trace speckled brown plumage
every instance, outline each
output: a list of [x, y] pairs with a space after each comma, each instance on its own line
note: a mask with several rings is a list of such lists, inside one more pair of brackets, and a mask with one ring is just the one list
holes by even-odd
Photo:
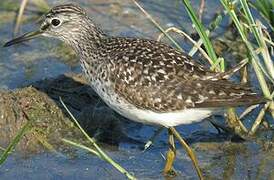
[[[159, 112], [167, 112], [189, 108], [210, 107], [225, 107], [232, 106], [247, 105], [260, 102], [261, 98], [251, 91], [251, 89], [243, 85], [238, 85], [228, 81], [219, 76], [219, 79], [210, 78], [216, 76], [216, 73], [199, 64], [186, 54], [179, 51], [165, 44], [151, 40], [144, 39], [117, 37], [106, 36], [86, 15], [85, 11], [78, 7], [67, 5], [54, 8], [49, 14], [54, 16], [59, 13], [67, 12], [71, 13], [69, 18], [74, 19], [79, 16], [85, 17], [88, 24], [83, 23], [75, 30], [83, 28], [79, 33], [72, 34], [68, 33], [69, 37], [65, 36], [63, 40], [67, 41], [78, 52], [85, 71], [92, 85], [97, 80], [108, 84], [104, 91], [110, 94], [116, 93], [130, 103], [142, 109], [147, 109]], [[110, 88], [114, 92], [109, 92]]]
[[[216, 73], [198, 63], [186, 54], [162, 43], [146, 39], [119, 37], [112, 37], [105, 34], [87, 15], [81, 7], [71, 4], [55, 7], [45, 15], [39, 31], [40, 34], [60, 39], [72, 47], [80, 57], [81, 65], [89, 81], [91, 86], [108, 105], [116, 111], [129, 119], [145, 123], [158, 124], [165, 126], [173, 126], [199, 121], [206, 117], [210, 116], [224, 107], [230, 107], [260, 103], [265, 100], [260, 97], [247, 86], [233, 83], [227, 80], [230, 75], [241, 67], [242, 65], [228, 73]], [[6, 44], [9, 45], [22, 41], [18, 38]]]
[[262, 100], [250, 88], [243, 85], [238, 85], [221, 78], [219, 79], [210, 79], [210, 77], [215, 77], [216, 73], [211, 71], [194, 61], [187, 55], [168, 46], [161, 43], [150, 40], [121, 38], [109, 38], [104, 45], [104, 50], [111, 52], [111, 56], [108, 58], [110, 70], [110, 79], [113, 84], [116, 93], [123, 97], [127, 100], [140, 108], [145, 108], [156, 111], [162, 112], [178, 110], [187, 108], [212, 107], [224, 107], [244, 105], [256, 103]]

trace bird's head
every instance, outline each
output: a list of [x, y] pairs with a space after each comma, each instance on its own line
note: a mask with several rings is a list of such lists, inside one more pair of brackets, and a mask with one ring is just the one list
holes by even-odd
[[83, 9], [77, 5], [73, 4], [67, 4], [63, 5], [59, 5], [54, 7], [47, 13], [41, 17], [40, 23], [40, 27], [38, 30], [27, 33], [8, 42], [4, 45], [5, 47], [9, 46], [29, 40], [35, 38], [39, 36], [44, 36], [56, 38], [61, 40], [71, 45], [76, 44], [84, 40], [84, 38], [89, 38], [89, 34], [95, 37], [100, 36], [101, 32], [94, 24]]

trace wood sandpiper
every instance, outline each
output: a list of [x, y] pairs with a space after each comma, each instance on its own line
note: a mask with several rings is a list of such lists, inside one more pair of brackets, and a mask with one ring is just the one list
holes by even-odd
[[194, 154], [177, 132], [174, 127], [183, 124], [188, 124], [201, 121], [206, 118], [221, 111], [227, 107], [232, 107], [262, 103], [264, 99], [253, 92], [248, 86], [233, 83], [228, 80], [229, 73], [217, 73], [210, 70], [195, 61], [186, 54], [160, 42], [146, 39], [119, 37], [113, 37], [106, 34], [98, 27], [82, 8], [77, 5], [71, 4], [54, 6], [49, 12], [42, 17], [42, 21], [39, 30], [25, 34], [6, 43], [4, 46], [8, 46], [22, 42], [36, 37], [40, 35], [59, 39], [70, 45], [80, 58], [81, 66], [84, 71], [90, 85], [104, 101], [107, 105], [123, 116], [131, 120], [147, 124], [163, 126], [169, 129], [169, 142], [170, 148], [167, 154], [167, 158], [164, 172], [170, 172], [175, 155], [173, 135], [177, 138], [187, 151], [201, 180], [203, 177]]

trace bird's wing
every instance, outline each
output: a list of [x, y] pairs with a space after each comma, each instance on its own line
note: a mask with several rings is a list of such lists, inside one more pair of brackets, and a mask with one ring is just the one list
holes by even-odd
[[250, 88], [243, 85], [238, 85], [223, 79], [208, 79], [203, 77], [215, 75], [214, 73], [194, 61], [186, 55], [168, 46], [160, 44], [156, 44], [157, 42], [152, 41], [138, 40], [134, 43], [131, 39], [130, 44], [122, 43], [124, 48], [118, 47], [111, 50], [113, 54], [109, 57], [111, 70], [110, 79], [114, 87], [114, 91], [129, 102], [140, 108], [154, 110], [152, 111], [166, 112], [178, 110], [182, 110], [188, 108], [211, 107], [224, 107], [246, 105], [259, 103], [264, 100], [250, 90]]
[[159, 84], [160, 85], [143, 86], [138, 83], [134, 85], [129, 85], [122, 81], [118, 80], [115, 84], [115, 90], [118, 94], [129, 102], [140, 108], [154, 110], [152, 111], [167, 112], [181, 110], [189, 108], [201, 108], [220, 107], [218, 108], [227, 107], [233, 107], [247, 105], [257, 104], [265, 102], [265, 99], [252, 92], [250, 88], [242, 85], [237, 85], [225, 80], [213, 81], [203, 81], [199, 80], [193, 81], [172, 81]]

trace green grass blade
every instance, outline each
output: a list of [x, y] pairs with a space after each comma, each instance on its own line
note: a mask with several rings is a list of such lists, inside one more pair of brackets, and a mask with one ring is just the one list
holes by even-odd
[[253, 2], [249, 1], [248, 2], [249, 5], [257, 10], [264, 19], [269, 23], [270, 27], [272, 30], [273, 32], [274, 30], [274, 10], [273, 12], [274, 6], [274, 1], [272, 0], [257, 0]]
[[259, 46], [259, 48], [261, 48], [263, 59], [265, 63], [266, 68], [268, 69], [268, 73], [273, 80], [274, 80], [274, 66], [267, 48], [263, 36], [262, 38], [262, 33], [260, 33], [260, 27], [258, 27], [258, 23], [256, 24], [251, 13], [246, 0], [240, 0], [240, 2], [243, 8], [244, 13], [248, 22], [252, 32], [255, 37], [257, 42]]
[[28, 121], [17, 133], [16, 135], [9, 145], [1, 155], [0, 160], [0, 165], [1, 165], [5, 162], [9, 155], [13, 150], [15, 147], [19, 142], [23, 136], [29, 129], [31, 126], [31, 121]]
[[103, 157], [101, 157], [100, 153], [99, 153], [95, 150], [83, 145], [72, 141], [64, 138], [62, 138], [62, 141], [66, 143], [74, 146], [88, 151], [97, 156], [101, 159], [103, 159]]
[[241, 5], [242, 5], [245, 16], [247, 20], [254, 35], [256, 39], [260, 46], [261, 41], [260, 43], [260, 41], [259, 34], [257, 28], [254, 26], [256, 25], [251, 13], [249, 8], [248, 7], [246, 0], [240, 0]]
[[269, 90], [265, 79], [261, 69], [259, 65], [259, 58], [256, 54], [254, 49], [251, 44], [248, 40], [246, 35], [245, 35], [243, 27], [238, 18], [234, 10], [234, 6], [232, 2], [229, 0], [221, 0], [221, 2], [224, 7], [232, 19], [235, 25], [238, 30], [243, 41], [246, 45], [247, 48], [251, 56], [251, 62], [257, 77], [260, 84], [260, 86], [263, 92], [264, 96], [270, 99], [271, 97], [270, 90]]
[[213, 46], [210, 40], [209, 39], [208, 35], [206, 34], [206, 30], [198, 18], [196, 14], [189, 1], [190, 0], [182, 0], [183, 4], [184, 4], [187, 11], [194, 25], [196, 30], [203, 41], [208, 54], [210, 57], [212, 61], [212, 64], [214, 64], [217, 60], [218, 59], [213, 47]]
[[137, 179], [133, 176], [117, 163], [108, 156], [97, 144], [94, 140], [90, 137], [89, 136], [81, 126], [74, 116], [73, 115], [69, 110], [62, 100], [60, 96], [59, 99], [61, 103], [65, 109], [69, 114], [73, 120], [74, 122], [83, 134], [90, 142], [95, 148], [100, 155], [99, 157], [101, 158], [112, 165], [114, 167], [123, 174], [127, 176], [128, 179], [134, 180]]

